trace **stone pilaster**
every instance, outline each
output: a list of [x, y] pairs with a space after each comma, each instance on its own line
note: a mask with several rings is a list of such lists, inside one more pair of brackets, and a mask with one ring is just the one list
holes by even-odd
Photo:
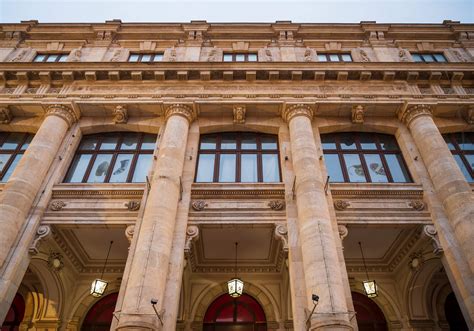
[[[444, 249], [449, 251], [451, 246], [458, 246], [462, 250], [457, 255], [466, 261], [470, 270], [462, 269], [451, 270], [456, 281], [461, 283], [458, 287], [462, 289], [471, 289], [461, 293], [462, 298], [458, 298], [467, 311], [471, 326], [474, 320], [474, 294], [472, 290], [472, 274], [474, 270], [474, 228], [472, 224], [474, 217], [474, 196], [468, 183], [456, 163], [447, 145], [439, 131], [433, 119], [431, 106], [421, 104], [406, 107], [398, 114], [401, 121], [406, 124], [410, 131], [427, 169], [437, 195], [442, 204], [453, 232], [454, 236], [446, 236], [448, 248]], [[442, 229], [447, 227], [443, 224], [434, 224], [437, 228]], [[456, 275], [456, 271], [463, 273]], [[449, 243], [450, 239], [456, 242]], [[434, 221], [439, 220], [434, 217]]]
[[160, 148], [148, 198], [140, 228], [135, 230], [137, 238], [130, 274], [125, 290], [122, 308], [117, 328], [119, 330], [158, 330], [163, 329], [156, 315], [150, 302], [152, 298], [158, 301], [155, 307], [159, 311], [169, 308], [164, 301], [164, 297], [176, 220], [181, 191], [181, 179], [189, 127], [190, 123], [197, 116], [191, 106], [180, 104], [174, 104], [167, 107], [165, 112], [166, 126], [160, 144]]
[[302, 253], [306, 290], [307, 310], [311, 312], [313, 305], [311, 298], [312, 294], [316, 294], [320, 296], [317, 312], [310, 319], [310, 330], [352, 330], [348, 312], [340, 266], [334, 234], [331, 223], [330, 215], [324, 190], [324, 181], [317, 157], [317, 152], [311, 122], [314, 113], [311, 106], [297, 103], [286, 108], [282, 115], [288, 123], [289, 127], [293, 165], [296, 178], [296, 202], [298, 213], [298, 224]]

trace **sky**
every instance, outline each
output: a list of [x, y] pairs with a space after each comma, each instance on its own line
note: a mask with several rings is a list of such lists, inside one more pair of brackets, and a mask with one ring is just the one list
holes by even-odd
[[206, 20], [210, 22], [274, 22], [278, 20], [289, 20], [300, 23], [310, 22], [355, 23], [362, 21], [376, 21], [380, 23], [441, 23], [446, 19], [468, 23], [474, 23], [474, 0], [292, 0], [134, 0], [14, 0], [0, 0], [0, 23], [16, 23], [21, 21], [34, 19], [44, 23], [49, 22], [102, 22], [113, 19], [120, 19], [124, 22], [188, 22], [192, 20]]

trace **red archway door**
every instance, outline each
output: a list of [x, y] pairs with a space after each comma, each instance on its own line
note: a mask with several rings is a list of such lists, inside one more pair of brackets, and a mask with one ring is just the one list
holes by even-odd
[[15, 296], [13, 301], [10, 307], [3, 324], [0, 330], [3, 331], [14, 331], [19, 330], [19, 327], [24, 317], [25, 309], [25, 302], [22, 296], [18, 292]]
[[267, 327], [265, 315], [263, 310], [259, 303], [252, 297], [246, 294], [234, 299], [227, 294], [223, 294], [214, 301], [208, 308], [204, 317], [203, 331], [266, 331]]
[[81, 327], [81, 331], [109, 331], [112, 323], [114, 309], [117, 301], [118, 293], [112, 293], [102, 298], [94, 304], [88, 312]]
[[358, 327], [360, 331], [387, 331], [388, 329], [385, 317], [382, 311], [375, 302], [366, 296], [362, 294], [356, 292], [352, 292], [352, 298], [356, 315]]

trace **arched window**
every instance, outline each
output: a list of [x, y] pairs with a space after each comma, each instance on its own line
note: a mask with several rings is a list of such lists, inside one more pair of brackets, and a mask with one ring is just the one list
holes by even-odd
[[280, 182], [279, 151], [277, 137], [273, 135], [245, 132], [228, 132], [230, 133], [211, 134], [201, 136], [199, 150], [199, 155], [196, 174], [196, 182]]
[[468, 182], [474, 182], [474, 133], [470, 132], [471, 133], [455, 133], [443, 135], [443, 136], [457, 163], [463, 173], [465, 177]]
[[33, 134], [10, 132], [12, 133], [2, 132], [0, 135], [0, 182], [6, 182], [10, 177], [13, 171], [17, 165], [24, 153], [27, 148], [33, 137]]
[[394, 137], [390, 135], [371, 133], [352, 133], [345, 133], [325, 134], [321, 136], [324, 155], [327, 170], [330, 177], [330, 182], [374, 182], [378, 183], [393, 182], [411, 182], [411, 178], [408, 172], [399, 147]]
[[118, 293], [112, 293], [102, 298], [94, 304], [88, 312], [81, 327], [81, 331], [109, 331], [112, 321], [116, 303], [117, 301]]
[[227, 294], [223, 294], [212, 303], [207, 310], [203, 322], [204, 322], [203, 329], [205, 331], [221, 331], [228, 330], [251, 331], [266, 331], [267, 329], [265, 314], [259, 303], [252, 297], [246, 294], [244, 294], [237, 298], [232, 298]]
[[145, 182], [146, 178], [152, 159], [153, 152], [156, 140], [156, 135], [150, 134], [117, 132], [119, 133], [96, 134], [83, 137], [74, 159], [66, 176], [65, 182], [76, 183], [113, 183], [136, 182]]
[[3, 331], [14, 331], [19, 330], [20, 325], [23, 320], [25, 312], [25, 302], [22, 296], [18, 292], [15, 296], [13, 301], [8, 311], [2, 326], [0, 330]]
[[385, 317], [382, 311], [375, 302], [364, 295], [356, 292], [351, 292], [357, 321], [358, 327], [360, 331], [384, 331], [388, 330], [388, 329]]

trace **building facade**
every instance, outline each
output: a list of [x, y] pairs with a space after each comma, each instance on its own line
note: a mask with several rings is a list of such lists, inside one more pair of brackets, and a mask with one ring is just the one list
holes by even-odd
[[[0, 318], [4, 330], [464, 330], [474, 329], [474, 198], [474, 25], [451, 21], [435, 24], [299, 24], [283, 21], [272, 23], [212, 24], [201, 20], [188, 23], [125, 23], [117, 20], [91, 24], [51, 24], [26, 21], [16, 24], [0, 24]], [[244, 282], [243, 294], [235, 300], [228, 295], [228, 281], [236, 276]], [[98, 278], [109, 283], [101, 297], [90, 295], [91, 283]], [[362, 281], [375, 280], [377, 295], [368, 297]]]

